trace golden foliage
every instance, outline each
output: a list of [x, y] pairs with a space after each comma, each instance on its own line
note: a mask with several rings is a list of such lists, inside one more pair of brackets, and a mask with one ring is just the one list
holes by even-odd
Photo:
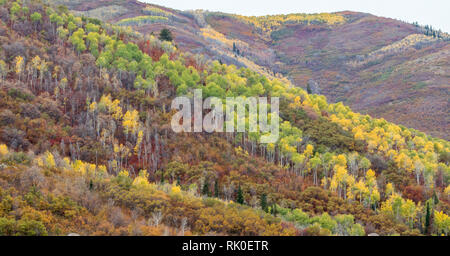
[[0, 156], [5, 156], [9, 153], [8, 148], [5, 144], [0, 144]]
[[329, 25], [335, 25], [345, 23], [345, 17], [341, 15], [332, 13], [319, 13], [317, 14], [295, 14], [277, 15], [255, 16], [250, 16], [234, 15], [235, 17], [244, 21], [252, 25], [262, 32], [270, 34], [273, 31], [278, 29], [284, 25], [289, 24], [297, 24], [302, 23], [307, 24], [311, 24], [315, 22], [328, 24]]

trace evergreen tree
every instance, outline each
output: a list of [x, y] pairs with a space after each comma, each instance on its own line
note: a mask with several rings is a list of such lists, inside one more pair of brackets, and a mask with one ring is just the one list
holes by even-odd
[[312, 92], [309, 82], [307, 85], [307, 92], [308, 94], [312, 94]]
[[267, 197], [265, 193], [263, 194], [262, 194], [260, 203], [262, 210], [265, 210], [263, 211], [268, 212]]
[[430, 230], [429, 230], [431, 222], [431, 214], [430, 205], [429, 201], [427, 201], [426, 206], [426, 211], [425, 228], [425, 234], [428, 234]]
[[433, 199], [434, 205], [436, 205], [440, 202], [439, 201], [438, 197], [435, 190], [433, 194]]
[[202, 192], [203, 196], [204, 195], [210, 196], [209, 187], [208, 181], [206, 179], [203, 185]]
[[218, 198], [219, 196], [219, 187], [218, 180], [216, 180], [214, 186], [214, 196]]
[[170, 30], [166, 28], [165, 28], [161, 30], [159, 35], [159, 39], [163, 41], [173, 41], [173, 39], [172, 34]]
[[272, 215], [276, 217], [277, 215], [277, 208], [276, 204], [272, 204], [272, 206], [270, 210], [270, 212]]

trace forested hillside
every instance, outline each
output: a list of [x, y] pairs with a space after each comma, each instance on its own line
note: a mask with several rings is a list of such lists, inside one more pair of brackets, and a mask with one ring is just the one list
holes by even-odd
[[426, 24], [408, 23], [392, 19], [374, 16], [370, 14], [347, 11], [335, 13], [307, 14], [299, 13], [253, 17], [198, 10], [194, 11], [182, 11], [131, 0], [99, 1], [75, 0], [47, 0], [52, 3], [66, 5], [77, 14], [95, 18], [122, 26], [131, 26], [136, 30], [144, 34], [158, 34], [161, 29], [167, 27], [174, 33], [176, 45], [182, 50], [194, 53], [201, 53], [228, 64], [249, 68], [268, 77], [284, 78], [296, 86], [306, 89], [310, 87], [310, 92], [324, 95], [333, 103], [341, 101], [356, 111], [410, 127], [440, 138], [449, 139], [448, 127], [450, 126], [448, 97], [449, 97], [448, 77], [450, 64], [449, 53], [449, 35]]
[[[191, 53], [164, 37], [136, 32], [130, 27], [114, 25], [71, 13], [66, 6], [49, 6], [37, 1], [0, 1], [0, 235], [65, 235], [72, 233], [87, 235], [366, 235], [373, 233], [384, 235], [448, 235], [450, 230], [449, 206], [450, 198], [450, 143], [410, 128], [354, 112], [342, 103], [330, 104], [324, 95], [311, 94], [280, 77], [261, 74], [252, 69], [213, 61], [200, 54]], [[253, 132], [233, 133], [174, 133], [169, 123], [174, 113], [170, 108], [172, 99], [178, 95], [192, 95], [193, 89], [203, 89], [203, 97], [252, 96], [280, 97], [280, 138], [276, 143], [262, 144], [258, 140], [263, 134]], [[333, 24], [343, 22], [340, 17], [326, 15], [318, 17], [296, 17], [301, 20], [322, 19]], [[145, 18], [136, 21], [151, 27]], [[158, 10], [146, 9], [151, 15]]]

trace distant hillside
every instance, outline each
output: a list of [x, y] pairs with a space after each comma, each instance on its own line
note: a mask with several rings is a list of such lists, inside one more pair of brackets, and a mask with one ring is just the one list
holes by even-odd
[[[425, 35], [430, 33], [418, 26], [391, 19], [378, 17], [369, 14], [352, 12], [318, 15], [280, 15], [267, 18], [238, 16], [229, 14], [198, 11], [180, 11], [130, 0], [126, 1], [76, 1], [59, 0], [51, 2], [63, 3], [81, 15], [98, 18], [110, 22], [132, 26], [142, 33], [157, 33], [166, 26], [174, 32], [176, 44], [183, 50], [206, 54], [225, 63], [249, 67], [267, 76], [285, 77], [297, 86], [305, 88], [310, 87], [312, 92], [322, 94], [334, 102], [341, 101], [357, 111], [415, 128], [441, 138], [449, 139], [450, 114], [449, 89], [450, 46], [448, 41]], [[147, 21], [134, 21], [130, 17], [145, 16]], [[233, 51], [233, 42], [238, 52]], [[442, 37], [449, 36], [442, 33]]]

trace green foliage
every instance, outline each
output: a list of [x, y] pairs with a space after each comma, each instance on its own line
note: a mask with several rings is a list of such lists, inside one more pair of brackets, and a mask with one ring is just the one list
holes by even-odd
[[96, 32], [89, 32], [89, 33], [86, 38], [87, 41], [89, 45], [89, 49], [90, 51], [93, 56], [98, 58], [99, 54], [98, 46], [99, 42], [99, 39], [100, 35]]
[[346, 20], [344, 16], [338, 14], [332, 13], [318, 13], [316, 14], [295, 14], [277, 15], [255, 16], [247, 17], [249, 16], [233, 15], [233, 16], [248, 23], [252, 25], [263, 32], [270, 33], [280, 28], [284, 25], [289, 24], [306, 24], [323, 23], [333, 25], [345, 23]]
[[26, 101], [30, 101], [34, 99], [34, 95], [31, 94], [23, 90], [16, 88], [12, 88], [8, 90], [8, 95], [14, 98], [19, 99]]
[[244, 201], [243, 192], [240, 186], [239, 185], [237, 193], [237, 197], [236, 202], [240, 204], [244, 204]]
[[123, 19], [118, 22], [117, 21], [117, 25], [122, 26], [138, 26], [148, 24], [159, 23], [163, 23], [168, 21], [168, 19], [167, 17], [159, 16], [152, 16], [149, 15], [145, 16], [139, 16], [131, 18], [127, 18]]
[[38, 12], [34, 12], [34, 13], [30, 15], [31, 20], [34, 22], [40, 22], [42, 19], [42, 15]]
[[12, 15], [16, 15], [21, 13], [22, 9], [19, 3], [17, 2], [13, 2], [11, 7], [10, 10], [10, 14]]
[[82, 28], [78, 28], [78, 30], [74, 32], [70, 38], [69, 39], [74, 46], [78, 53], [80, 53], [86, 50], [86, 46], [84, 38], [84, 31]]
[[95, 24], [89, 23], [85, 25], [86, 29], [86, 32], [99, 32], [100, 26]]
[[43, 223], [39, 221], [23, 219], [16, 222], [16, 231], [15, 235], [24, 236], [44, 236], [48, 235], [47, 231]]
[[73, 32], [77, 27], [77, 26], [74, 22], [70, 21], [69, 22], [67, 26], [67, 30], [68, 28], [69, 32]]
[[311, 217], [306, 213], [299, 209], [290, 210], [283, 208], [279, 208], [279, 211], [282, 216], [289, 221], [294, 222], [300, 227], [304, 229], [308, 233], [315, 235], [331, 235], [331, 234], [343, 236], [364, 236], [365, 234], [364, 228], [358, 223], [355, 223], [353, 215], [347, 214], [339, 214], [332, 217], [328, 213], [324, 213], [320, 215]]
[[10, 165], [22, 164], [26, 165], [30, 165], [31, 161], [30, 157], [25, 153], [23, 152], [12, 152], [14, 153], [10, 154], [8, 158], [2, 161]]
[[261, 196], [260, 203], [261, 209], [266, 212], [268, 212], [268, 209], [267, 196], [264, 192]]
[[0, 220], [0, 235], [5, 236], [10, 236], [15, 235], [16, 231], [16, 222], [14, 219], [1, 217]]
[[203, 185], [202, 192], [203, 195], [210, 196], [209, 185], [208, 181], [206, 180], [205, 180]]

